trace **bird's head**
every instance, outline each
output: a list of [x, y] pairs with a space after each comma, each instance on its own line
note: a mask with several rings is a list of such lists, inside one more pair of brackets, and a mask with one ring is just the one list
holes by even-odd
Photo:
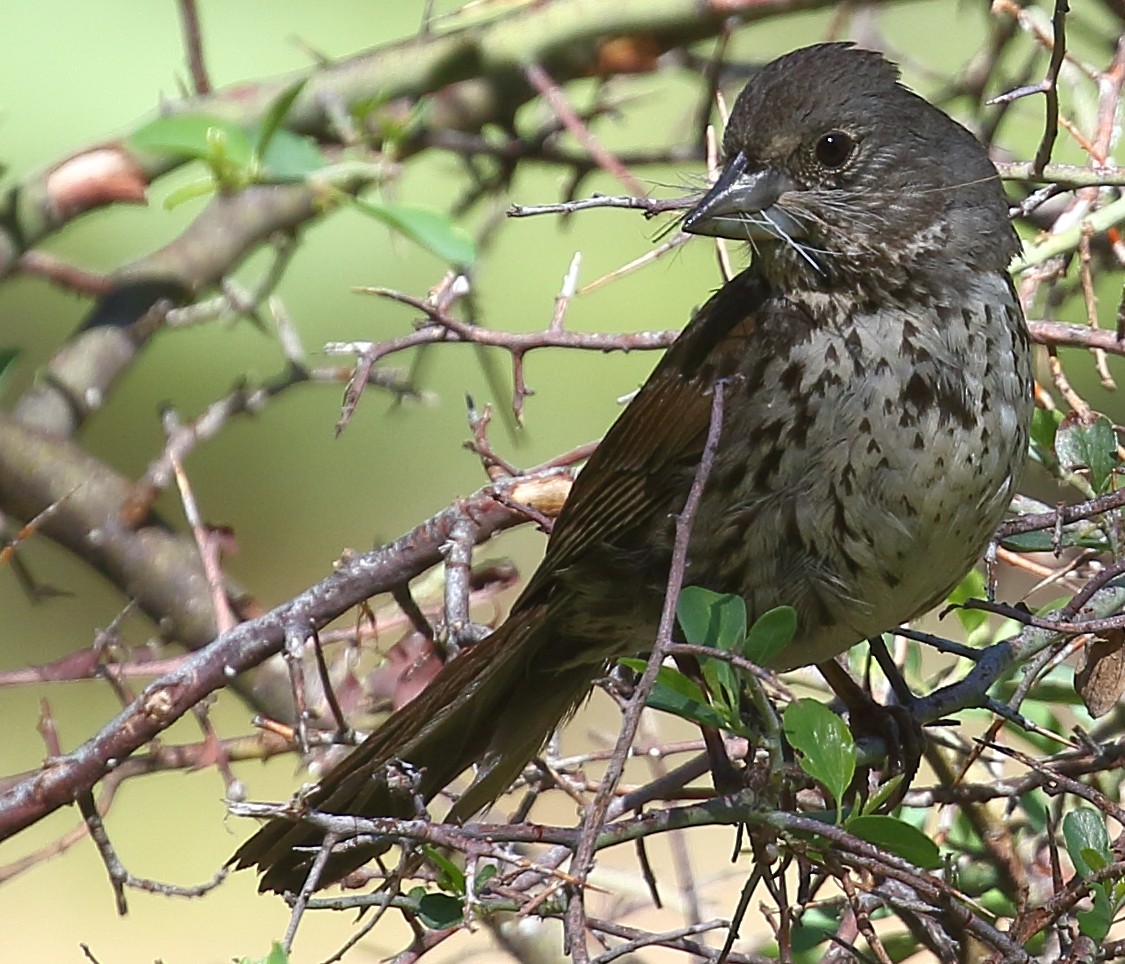
[[869, 279], [875, 271], [890, 284], [909, 278], [922, 263], [1003, 271], [1018, 249], [999, 178], [983, 147], [964, 127], [900, 84], [897, 68], [878, 54], [835, 42], [799, 49], [768, 64], [754, 76], [735, 103], [723, 141], [725, 164], [717, 181], [684, 221], [684, 231], [751, 242], [767, 278], [786, 287], [799, 280], [816, 289]]

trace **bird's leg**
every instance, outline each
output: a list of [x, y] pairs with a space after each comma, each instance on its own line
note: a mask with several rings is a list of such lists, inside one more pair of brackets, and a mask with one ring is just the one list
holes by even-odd
[[881, 639], [868, 640], [873, 653], [886, 674], [899, 704], [880, 705], [854, 679], [842, 663], [835, 659], [816, 664], [819, 670], [848, 711], [849, 723], [857, 741], [865, 737], [877, 737], [886, 745], [890, 767], [904, 776], [900, 789], [888, 804], [896, 806], [917, 771], [925, 745], [925, 737], [920, 724], [912, 715], [911, 708], [914, 699], [889, 655]]
[[[714, 727], [699, 724], [709, 759], [713, 782], [716, 792], [722, 795], [737, 792], [743, 788], [742, 775], [729, 758], [721, 732]], [[704, 693], [710, 693], [698, 661], [694, 656], [677, 654], [673, 657], [679, 671], [699, 685]]]

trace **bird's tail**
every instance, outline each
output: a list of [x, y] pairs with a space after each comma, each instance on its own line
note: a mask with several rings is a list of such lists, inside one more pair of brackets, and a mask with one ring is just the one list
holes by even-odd
[[[511, 784], [557, 725], [585, 696], [594, 673], [586, 665], [559, 666], [548, 607], [533, 607], [514, 615], [495, 632], [446, 665], [420, 695], [395, 713], [374, 733], [301, 797], [303, 806], [323, 812], [368, 817], [415, 817], [419, 799], [428, 802], [470, 765], [477, 764], [476, 777], [445, 818], [460, 822], [493, 801]], [[299, 892], [323, 842], [324, 832], [300, 820], [278, 817], [272, 819], [236, 852], [230, 862], [240, 869], [257, 865], [262, 874], [260, 891]], [[330, 855], [316, 886], [333, 884], [391, 846], [393, 839], [341, 850]]]

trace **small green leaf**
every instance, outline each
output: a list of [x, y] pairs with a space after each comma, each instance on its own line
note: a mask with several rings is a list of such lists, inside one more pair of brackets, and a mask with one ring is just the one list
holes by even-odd
[[288, 964], [289, 960], [289, 956], [285, 951], [281, 943], [276, 941], [272, 944], [270, 952], [265, 959], [265, 964]]
[[461, 899], [444, 893], [428, 893], [418, 901], [418, 917], [425, 927], [435, 930], [440, 930], [449, 928], [461, 923], [463, 916], [463, 903]]
[[1109, 865], [1109, 858], [1100, 852], [1089, 847], [1081, 847], [1080, 852], [1081, 856], [1086, 865], [1092, 873], [1096, 873]]
[[475, 880], [475, 886], [478, 891], [489, 881], [497, 875], [498, 869], [496, 865], [492, 864], [485, 864], [476, 875]]
[[797, 624], [796, 610], [788, 606], [779, 606], [762, 614], [751, 627], [741, 650], [743, 655], [751, 661], [760, 665], [768, 665], [792, 640], [796, 634]]
[[1085, 853], [1089, 851], [1102, 855], [1108, 863], [1111, 858], [1109, 839], [1104, 817], [1092, 808], [1081, 807], [1066, 814], [1063, 820], [1063, 835], [1068, 853], [1078, 873], [1083, 877], [1089, 877], [1094, 869], [1086, 860]]
[[264, 159], [271, 141], [291, 109], [294, 102], [308, 82], [308, 76], [299, 79], [283, 90], [280, 94], [270, 105], [265, 114], [259, 129], [255, 150], [258, 157]]
[[1075, 532], [1064, 529], [1061, 539], [1056, 543], [1054, 532], [1047, 530], [1015, 534], [1004, 538], [1001, 543], [1005, 548], [1019, 552], [1053, 552], [1057, 546], [1061, 548], [1077, 547], [1082, 548], [1103, 549], [1107, 547], [1105, 539], [1095, 532], [1088, 531], [1079, 537]]
[[275, 182], [291, 182], [300, 181], [326, 166], [327, 160], [313, 139], [285, 129], [279, 129], [271, 139], [261, 157], [261, 175], [264, 180]]
[[139, 149], [185, 157], [207, 159], [214, 150], [215, 132], [221, 133], [227, 157], [232, 160], [240, 156], [248, 164], [253, 153], [253, 149], [248, 136], [242, 128], [223, 119], [203, 114], [179, 114], [166, 117], [158, 118], [136, 131], [129, 139], [131, 146]]
[[453, 222], [448, 216], [430, 209], [382, 201], [373, 201], [357, 198], [353, 200], [358, 209], [380, 221], [455, 267], [463, 268], [472, 264], [476, 256], [475, 246], [469, 234]]
[[165, 198], [163, 205], [165, 209], [170, 210], [190, 200], [211, 194], [216, 190], [218, 185], [213, 178], [208, 178], [197, 179], [185, 184], [174, 190]]
[[437, 883], [443, 890], [451, 891], [457, 894], [464, 894], [466, 889], [464, 871], [439, 850], [430, 846], [424, 846], [422, 849], [427, 859], [439, 871]]
[[697, 724], [721, 729], [728, 728], [728, 721], [712, 706], [701, 699], [695, 700], [685, 697], [675, 689], [664, 684], [658, 679], [646, 703], [651, 708], [672, 714]]
[[974, 636], [987, 628], [989, 617], [986, 612], [959, 608], [970, 599], [981, 599], [986, 598], [985, 576], [974, 568], [967, 573], [958, 585], [948, 596], [948, 602], [958, 607], [954, 611], [967, 636]]
[[1091, 487], [1096, 494], [1103, 494], [1108, 488], [1116, 462], [1117, 440], [1111, 421], [1100, 413], [1070, 413], [1063, 420], [1057, 431], [1055, 439], [1055, 451], [1061, 468], [1067, 472], [1075, 472], [1081, 469], [1088, 469]]
[[827, 788], [839, 808], [844, 794], [854, 775], [856, 763], [856, 752], [853, 738], [843, 720], [816, 700], [802, 699], [790, 704], [783, 713], [783, 727], [787, 738], [797, 753], [799, 766], [809, 775]]
[[712, 699], [712, 704], [724, 721], [723, 727], [741, 732], [739, 713], [741, 687], [737, 671], [728, 662], [718, 659], [703, 659], [701, 663], [702, 672]]
[[1097, 942], [1104, 940], [1112, 926], [1114, 914], [1110, 904], [1107, 889], [1103, 884], [1096, 884], [1091, 887], [1093, 895], [1093, 908], [1089, 911], [1080, 912], [1076, 915], [1081, 933]]
[[1018, 799], [1019, 804], [1024, 813], [1028, 824], [1033, 833], [1039, 834], [1045, 831], [1047, 826], [1048, 808], [1040, 790], [1033, 790], [1021, 795]]
[[791, 938], [792, 950], [798, 954], [807, 954], [829, 939], [839, 931], [840, 915], [821, 908], [813, 906], [800, 915], [799, 919], [793, 924]]
[[687, 643], [734, 651], [741, 650], [746, 639], [746, 615], [745, 604], [741, 597], [730, 594], [719, 594], [695, 585], [682, 588], [677, 606], [677, 615]]
[[[232, 181], [235, 174], [240, 172], [246, 175], [254, 168], [256, 156], [248, 133], [239, 126], [225, 124], [212, 126], [207, 130], [206, 138], [209, 149], [203, 160], [210, 165], [220, 179], [226, 181]], [[244, 180], [251, 179], [245, 175]]]
[[938, 847], [921, 831], [903, 821], [891, 816], [873, 814], [854, 817], [846, 823], [845, 828], [852, 834], [924, 869], [937, 869], [942, 863]]
[[0, 347], [0, 382], [2, 382], [4, 374], [11, 368], [21, 352], [18, 348], [10, 347]]
[[866, 802], [863, 808], [863, 814], [872, 814], [895, 793], [904, 779], [904, 774], [896, 774], [881, 784]]
[[[653, 687], [646, 702], [646, 706], [659, 711], [669, 713], [696, 724], [722, 729], [732, 729], [732, 724], [715, 707], [709, 704], [697, 683], [671, 667], [661, 667]], [[646, 665], [645, 659], [623, 658], [619, 662], [638, 673], [643, 672]]]
[[289, 957], [280, 943], [275, 941], [272, 945], [270, 952], [265, 958], [252, 958], [244, 956], [238, 960], [238, 964], [289, 964]]
[[1063, 419], [1063, 413], [1057, 410], [1047, 410], [1036, 407], [1033, 412], [1031, 425], [1030, 438], [1032, 452], [1041, 458], [1049, 467], [1055, 463], [1054, 452], [1056, 432]]

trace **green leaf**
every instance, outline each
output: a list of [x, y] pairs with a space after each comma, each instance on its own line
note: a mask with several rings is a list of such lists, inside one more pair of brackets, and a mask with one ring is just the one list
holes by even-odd
[[[645, 704], [654, 709], [670, 713], [697, 724], [722, 729], [730, 729], [729, 721], [701, 697], [697, 700], [685, 696], [676, 689], [665, 684], [658, 678]], [[668, 668], [662, 668], [662, 673]]]
[[281, 943], [276, 941], [272, 944], [270, 952], [265, 959], [265, 964], [288, 964], [289, 960], [289, 956], [285, 951]]
[[798, 954], [807, 953], [825, 942], [839, 931], [839, 914], [813, 906], [800, 915], [799, 920], [792, 925], [791, 945], [794, 952]]
[[891, 816], [870, 814], [851, 818], [844, 827], [852, 834], [924, 869], [937, 869], [942, 863], [938, 847], [921, 831], [903, 821]]
[[238, 960], [238, 964], [289, 964], [289, 957], [282, 947], [281, 943], [274, 941], [270, 951], [266, 957], [262, 958], [252, 958], [244, 956]]
[[14, 347], [0, 347], [0, 383], [2, 383], [3, 377], [21, 353], [19, 349]]
[[796, 634], [797, 624], [796, 610], [788, 606], [779, 606], [764, 613], [752, 625], [741, 649], [742, 654], [751, 661], [760, 665], [768, 665], [792, 640]]
[[1097, 873], [1109, 865], [1109, 858], [1100, 852], [1089, 847], [1081, 847], [1080, 852], [1081, 856], [1086, 865], [1092, 873]]
[[799, 766], [809, 775], [827, 788], [839, 808], [845, 791], [854, 776], [856, 761], [856, 752], [853, 738], [843, 720], [816, 700], [804, 699], [789, 704], [783, 715], [783, 727], [787, 738], [797, 753]]
[[739, 719], [740, 683], [737, 672], [730, 663], [719, 659], [705, 659], [700, 662], [705, 682], [712, 696], [712, 701], [720, 715], [727, 722], [723, 725], [729, 727]]
[[[1005, 548], [1020, 552], [1054, 552], [1056, 544], [1053, 532], [1045, 530], [1017, 534], [1003, 538], [1002, 544]], [[1061, 548], [1077, 547], [1103, 550], [1107, 548], [1107, 540], [1097, 531], [1086, 530], [1080, 534], [1076, 532], [1064, 530], [1058, 544]]]
[[163, 205], [165, 209], [170, 210], [194, 198], [212, 194], [217, 188], [217, 183], [212, 177], [197, 179], [185, 184], [174, 190], [165, 198]]
[[1041, 791], [1033, 790], [1019, 796], [1018, 802], [1033, 833], [1040, 834], [1046, 830], [1049, 811]]
[[1114, 914], [1110, 904], [1107, 889], [1103, 884], [1096, 884], [1091, 887], [1093, 895], [1093, 908], [1089, 911], [1080, 912], [1076, 915], [1081, 933], [1097, 942], [1104, 940], [1112, 926]]
[[1073, 472], [1083, 469], [1089, 470], [1090, 484], [1096, 494], [1103, 494], [1108, 488], [1116, 462], [1117, 442], [1112, 423], [1103, 415], [1091, 412], [1087, 414], [1071, 413], [1064, 418], [1055, 435], [1055, 451], [1061, 467], [1064, 471]]
[[[694, 723], [719, 728], [726, 728], [726, 722], [723, 716], [707, 702], [702, 690], [694, 681], [671, 667], [661, 667], [652, 690], [646, 703], [648, 707], [673, 714]], [[618, 662], [637, 672], [643, 672], [647, 664], [644, 659], [624, 658]]]
[[299, 79], [283, 90], [268, 108], [261, 123], [255, 147], [255, 152], [259, 158], [265, 158], [269, 146], [276, 133], [291, 109], [293, 104], [307, 83], [309, 78], [305, 77]]
[[746, 615], [745, 604], [741, 597], [730, 594], [720, 594], [694, 585], [682, 588], [677, 606], [677, 617], [688, 643], [733, 651], [741, 650], [746, 639]]
[[904, 774], [896, 774], [888, 779], [876, 789], [875, 793], [867, 800], [863, 808], [863, 814], [873, 813], [895, 793], [904, 779]]
[[1078, 873], [1083, 877], [1089, 877], [1093, 871], [1085, 856], [1086, 850], [1103, 856], [1107, 863], [1111, 858], [1109, 839], [1104, 817], [1092, 808], [1081, 807], [1066, 814], [1063, 821], [1063, 835], [1068, 853]]
[[466, 885], [464, 873], [460, 867], [439, 850], [430, 846], [424, 846], [422, 849], [428, 861], [435, 866], [439, 872], [437, 882], [438, 886], [445, 890], [451, 891], [457, 894], [464, 894], [466, 890]]
[[1063, 419], [1063, 413], [1057, 410], [1047, 410], [1036, 407], [1033, 412], [1030, 433], [1031, 451], [1050, 467], [1055, 464], [1054, 452], [1056, 432]]
[[372, 201], [356, 197], [354, 201], [358, 209], [380, 221], [455, 267], [462, 268], [472, 264], [476, 256], [475, 245], [467, 232], [442, 213], [425, 208], [380, 201]]
[[449, 928], [461, 923], [463, 916], [463, 903], [461, 899], [444, 893], [429, 893], [420, 899], [418, 905], [418, 917], [425, 927], [435, 930], [440, 930]]
[[[961, 607], [967, 600], [986, 598], [985, 576], [980, 571], [973, 569], [968, 572], [947, 598], [949, 603]], [[974, 636], [986, 629], [990, 615], [983, 611], [958, 608], [954, 610], [966, 635]], [[976, 644], [970, 641], [970, 645]]]
[[476, 875], [475, 880], [475, 886], [478, 891], [489, 881], [497, 875], [498, 869], [496, 865], [492, 864], [485, 864]]
[[313, 139], [282, 128], [276, 132], [261, 156], [262, 179], [273, 182], [293, 182], [300, 181], [326, 166], [327, 160]]
[[224, 119], [204, 114], [188, 113], [159, 118], [142, 127], [128, 139], [133, 148], [185, 157], [207, 159], [213, 155], [217, 136], [221, 139], [226, 157], [234, 163], [250, 164], [254, 151], [246, 131]]

